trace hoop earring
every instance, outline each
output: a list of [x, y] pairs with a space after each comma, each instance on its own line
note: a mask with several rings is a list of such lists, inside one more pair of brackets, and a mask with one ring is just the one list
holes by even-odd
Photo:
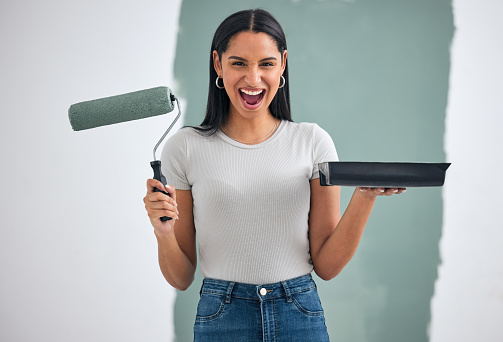
[[[219, 86], [218, 82], [220, 78], [220, 76], [217, 76], [216, 80], [215, 84], [216, 82], [216, 87], [219, 89], [223, 89], [225, 88], [224, 84], [223, 86]], [[223, 81], [222, 79], [222, 83], [223, 85]]]
[[283, 75], [281, 75], [281, 80], [283, 81], [282, 84], [280, 80], [280, 86], [277, 88], [283, 88], [286, 82], [286, 81]]

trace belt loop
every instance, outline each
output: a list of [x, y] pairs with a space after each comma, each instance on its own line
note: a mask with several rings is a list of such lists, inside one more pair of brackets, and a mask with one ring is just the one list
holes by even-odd
[[286, 281], [282, 281], [281, 283], [285, 291], [286, 296], [286, 300], [288, 303], [292, 302], [292, 298], [291, 293]]
[[234, 282], [230, 282], [227, 290], [226, 299], [226, 303], [230, 303], [231, 301], [231, 294], [235, 283]]

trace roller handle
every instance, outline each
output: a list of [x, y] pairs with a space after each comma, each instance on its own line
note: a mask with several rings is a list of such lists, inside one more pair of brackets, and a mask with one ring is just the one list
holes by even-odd
[[[168, 184], [167, 183], [166, 179], [162, 173], [161, 170], [161, 161], [159, 160], [155, 160], [150, 163], [153, 169], [154, 173], [154, 179], [155, 179], [159, 181], [164, 185]], [[173, 219], [170, 217], [165, 216], [159, 219], [163, 222]], [[169, 193], [159, 190], [158, 188], [154, 188], [154, 192], [161, 192], [169, 196]]]

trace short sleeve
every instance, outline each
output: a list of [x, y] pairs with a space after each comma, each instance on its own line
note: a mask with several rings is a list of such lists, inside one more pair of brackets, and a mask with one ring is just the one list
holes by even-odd
[[187, 141], [186, 132], [191, 128], [185, 128], [180, 130], [168, 139], [163, 148], [161, 156], [161, 164], [162, 162], [161, 170], [166, 179], [168, 185], [173, 185], [176, 189], [187, 190], [191, 189], [191, 185], [188, 180], [187, 175], [188, 164]]
[[323, 162], [327, 162], [338, 161], [338, 155], [335, 146], [331, 137], [327, 132], [317, 125], [314, 125], [313, 146], [313, 170], [311, 180], [319, 178], [319, 171], [318, 164]]

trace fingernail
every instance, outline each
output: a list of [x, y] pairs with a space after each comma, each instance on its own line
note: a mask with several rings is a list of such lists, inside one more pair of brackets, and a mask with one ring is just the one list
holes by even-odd
[[406, 189], [405, 189], [401, 192], [404, 193], [406, 192]]
[[178, 206], [176, 202], [174, 202], [174, 206], [177, 207]]
[[394, 193], [398, 192], [398, 190], [396, 189], [394, 189], [393, 192]]
[[378, 190], [382, 193], [383, 192], [385, 192], [385, 190], [383, 189]]

